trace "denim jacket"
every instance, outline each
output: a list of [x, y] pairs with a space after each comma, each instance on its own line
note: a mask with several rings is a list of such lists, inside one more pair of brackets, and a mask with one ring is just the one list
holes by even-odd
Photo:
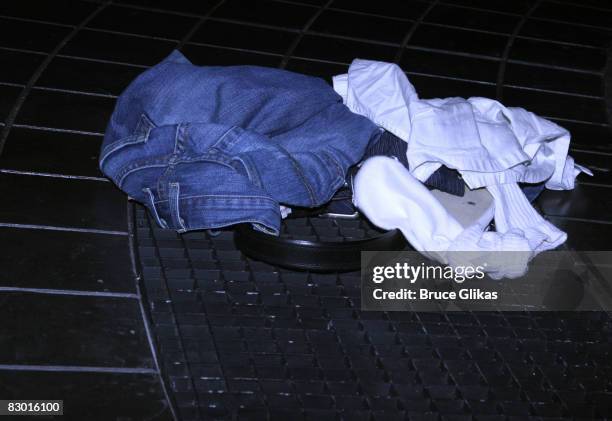
[[216, 228], [248, 222], [269, 233], [278, 234], [281, 216], [279, 206], [315, 207], [326, 203], [344, 183], [347, 169], [360, 160], [368, 144], [379, 132], [377, 126], [366, 118], [349, 111], [338, 94], [321, 79], [277, 69], [254, 66], [195, 66], [178, 51], [174, 51], [165, 59], [136, 78], [119, 97], [106, 131], [100, 154], [100, 169], [124, 192], [146, 205], [161, 227], [183, 231]]

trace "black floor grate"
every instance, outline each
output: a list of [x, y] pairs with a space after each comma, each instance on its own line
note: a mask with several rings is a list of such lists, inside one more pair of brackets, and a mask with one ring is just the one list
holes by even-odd
[[[385, 313], [360, 311], [359, 273], [319, 274], [286, 271], [244, 258], [235, 248], [230, 231], [213, 238], [202, 232], [181, 235], [154, 227], [143, 208], [137, 207], [138, 245], [145, 285], [164, 368], [183, 420], [213, 417], [248, 419], [343, 419], [347, 420], [444, 419], [532, 419], [612, 416], [611, 319], [604, 313]], [[306, 221], [297, 221], [291, 225], [306, 225]], [[337, 235], [333, 226], [327, 236]]]
[[[128, 205], [135, 218], [126, 218], [126, 197], [99, 173], [97, 153], [116, 98], [137, 75], [178, 47], [197, 65], [251, 64], [278, 67], [325, 78], [344, 72], [354, 57], [397, 62], [407, 73], [421, 97], [486, 96], [536, 112], [572, 131], [571, 155], [594, 170], [596, 178], [582, 178], [573, 192], [545, 192], [540, 203], [543, 212], [568, 234], [568, 247], [575, 250], [610, 250], [612, 183], [610, 112], [610, 46], [612, 42], [612, 7], [608, 0], [212, 0], [187, 2], [150, 0], [23, 0], [0, 2], [0, 193], [0, 235], [11, 252], [0, 254], [0, 311], [5, 319], [18, 318], [20, 323], [4, 323], [0, 331], [0, 394], [6, 398], [66, 399], [66, 419], [111, 420], [172, 419], [156, 360], [157, 355], [179, 419], [249, 418], [254, 419], [462, 419], [491, 420], [612, 418], [610, 320], [605, 313], [524, 314], [518, 313], [360, 313], [357, 274], [316, 275], [282, 270], [246, 259], [235, 249], [230, 232], [211, 238], [200, 232], [182, 236], [155, 228], [141, 208]], [[370, 235], [371, 228], [358, 221], [336, 223], [314, 219], [291, 222], [284, 235], [330, 241]], [[134, 239], [144, 298], [140, 296], [130, 259], [130, 243]], [[150, 345], [141, 305], [150, 313], [156, 348]]]

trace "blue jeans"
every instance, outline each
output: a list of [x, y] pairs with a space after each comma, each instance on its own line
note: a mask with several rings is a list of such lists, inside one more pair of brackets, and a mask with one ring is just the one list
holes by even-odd
[[303, 207], [316, 207], [328, 202], [344, 182], [347, 169], [360, 160], [369, 141], [379, 133], [377, 126], [364, 117], [352, 113], [330, 86], [321, 79], [277, 69], [253, 66], [209, 67], [194, 66], [177, 50], [138, 77], [120, 96], [106, 131], [100, 155], [100, 169], [124, 192], [146, 205], [161, 227], [180, 231], [217, 228], [247, 222], [269, 233], [278, 234], [280, 223], [279, 204]]

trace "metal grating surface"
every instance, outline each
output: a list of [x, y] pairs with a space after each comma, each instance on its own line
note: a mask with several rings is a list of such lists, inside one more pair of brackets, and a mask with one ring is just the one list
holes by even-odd
[[[71, 331], [70, 339], [93, 351], [85, 358], [72, 347], [50, 356], [26, 344], [18, 352], [4, 347], [0, 353], [0, 389], [14, 394], [37, 385], [45, 398], [61, 383], [63, 395], [77, 396], [75, 404], [87, 419], [314, 419], [376, 420], [463, 419], [491, 420], [612, 418], [612, 374], [609, 315], [602, 313], [533, 314], [485, 313], [360, 313], [357, 274], [316, 275], [282, 270], [246, 259], [234, 248], [230, 231], [213, 238], [204, 233], [178, 234], [154, 227], [142, 208], [130, 203], [126, 222], [125, 199], [98, 171], [96, 153], [116, 97], [136, 75], [178, 47], [198, 65], [254, 64], [279, 67], [327, 78], [344, 71], [354, 56], [400, 63], [422, 97], [492, 96], [511, 106], [523, 106], [568, 128], [573, 134], [572, 155], [595, 170], [596, 179], [582, 181], [572, 193], [545, 195], [540, 204], [544, 212], [569, 234], [569, 247], [579, 250], [610, 250], [612, 193], [612, 142], [606, 95], [610, 98], [610, 46], [612, 39], [612, 7], [607, 0], [375, 0], [208, 0], [193, 2], [146, 0], [89, 1], [73, 0], [19, 0], [0, 4], [0, 57], [5, 64], [0, 71], [0, 189], [8, 199], [0, 210], [0, 232], [22, 247], [3, 264], [2, 288], [28, 297], [34, 287], [51, 314], [57, 312], [61, 321], [99, 293], [104, 326], [116, 326], [113, 299], [130, 308], [143, 304], [152, 319], [151, 333], [137, 311], [133, 319], [139, 339], [153, 335], [154, 344], [116, 340], [121, 333], [97, 326], [60, 326], [49, 316], [50, 333]], [[307, 220], [291, 222], [286, 235], [334, 239], [367, 235], [369, 228], [357, 220], [338, 224]], [[142, 292], [135, 288], [128, 263], [127, 238], [134, 239]], [[32, 245], [66, 262], [63, 266], [31, 257]], [[95, 390], [104, 392], [115, 405], [98, 406]], [[176, 412], [168, 410], [159, 367]], [[59, 306], [44, 293], [72, 297]], [[40, 319], [32, 317], [28, 329], [40, 329]], [[10, 323], [0, 338], [16, 336]], [[104, 352], [108, 343], [117, 343], [116, 352]], [[89, 244], [87, 259], [80, 257], [84, 244]]]
[[[286, 271], [244, 258], [234, 246], [231, 231], [212, 238], [205, 233], [178, 234], [153, 227], [145, 209], [135, 208], [140, 260], [155, 330], [165, 372], [182, 419], [234, 418], [245, 419], [328, 419], [363, 420], [478, 419], [497, 420], [612, 416], [610, 346], [612, 323], [605, 313], [398, 313], [360, 312], [359, 273], [314, 274]], [[331, 226], [329, 236], [337, 235]]]

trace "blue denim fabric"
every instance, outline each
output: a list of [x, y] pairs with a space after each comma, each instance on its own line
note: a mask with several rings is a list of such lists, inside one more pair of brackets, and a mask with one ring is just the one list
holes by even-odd
[[371, 138], [379, 133], [377, 126], [364, 117], [352, 113], [330, 86], [321, 79], [277, 69], [254, 66], [208, 67], [194, 66], [177, 50], [159, 64], [141, 74], [120, 96], [106, 131], [100, 155], [100, 169], [129, 195], [147, 206], [160, 226], [180, 231], [215, 228], [248, 222], [267, 232], [278, 234], [280, 223], [279, 203], [289, 206], [316, 207], [326, 203], [343, 184], [348, 168], [360, 160]]

